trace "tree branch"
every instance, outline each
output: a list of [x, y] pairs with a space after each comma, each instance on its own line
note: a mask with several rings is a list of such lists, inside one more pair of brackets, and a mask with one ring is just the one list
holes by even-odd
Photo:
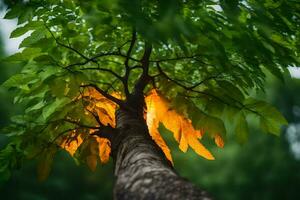
[[[45, 26], [48, 31], [51, 35], [52, 37], [58, 45], [59, 45], [76, 53], [77, 54], [81, 57], [85, 59], [86, 60], [90, 60], [90, 58], [89, 58], [80, 52], [76, 49], [70, 46], [72, 45], [69, 45], [69, 46], [61, 42], [55, 37], [53, 33], [50, 29], [46, 24], [45, 22], [44, 24]], [[93, 61], [92, 59], [91, 61]]]
[[80, 70], [97, 70], [107, 72], [111, 74], [117, 78], [118, 79], [122, 81], [123, 81], [123, 78], [115, 72], [109, 69], [105, 68], [103, 68], [99, 67], [99, 64], [98, 67], [91, 67], [80, 68]]
[[128, 65], [130, 58], [130, 56], [132, 52], [133, 48], [137, 38], [136, 31], [137, 30], [133, 29], [132, 34], [132, 36], [129, 48], [126, 54], [126, 58], [124, 62], [124, 64], [126, 68], [126, 70], [129, 70], [129, 65]]
[[199, 55], [200, 57], [200, 54], [196, 54], [194, 55], [188, 56], [184, 56], [180, 57], [180, 56], [173, 58], [169, 58], [157, 60], [151, 60], [148, 62], [152, 62], [156, 63], [159, 62], [174, 61], [183, 60], [190, 59], [194, 59], [198, 57]]
[[142, 58], [141, 61], [144, 73], [145, 74], [149, 73], [148, 72], [149, 66], [149, 61], [152, 50], [152, 45], [150, 43], [146, 42], [145, 45], [145, 50]]
[[62, 136], [66, 133], [68, 132], [75, 131], [80, 128], [77, 127], [72, 129], [67, 129], [59, 133], [54, 139], [50, 141], [50, 144], [53, 144], [58, 138]]
[[123, 101], [109, 94], [103, 90], [98, 87], [97, 85], [93, 84], [89, 84], [87, 85], [83, 85], [79, 87], [93, 87], [95, 89], [102, 95], [108, 99], [119, 105], [120, 107], [124, 107], [125, 106]]
[[102, 126], [98, 129], [100, 130], [98, 130], [93, 133], [89, 135], [93, 136], [97, 136], [102, 138], [106, 138], [107, 139], [111, 142], [113, 138], [116, 134], [115, 134], [117, 130], [117, 129], [114, 128], [109, 125], [105, 126]]
[[142, 59], [139, 61], [142, 63], [142, 67], [143, 71], [141, 75], [137, 81], [135, 85], [135, 93], [142, 93], [144, 89], [148, 83], [151, 79], [151, 78], [148, 73], [149, 69], [149, 60], [151, 55], [152, 49], [152, 45], [150, 43], [146, 42], [145, 45], [145, 50]]
[[124, 60], [125, 70], [125, 74], [123, 78], [124, 91], [127, 98], [128, 96], [129, 98], [130, 93], [129, 95], [128, 81], [130, 73], [131, 68], [129, 66], [129, 62], [130, 56], [134, 47], [134, 45], [136, 41], [136, 31], [134, 28], [132, 32], [132, 37], [129, 48], [127, 52], [125, 62]]
[[93, 62], [98, 64], [97, 61], [97, 59], [101, 57], [112, 56], [122, 56], [117, 52], [104, 52], [100, 53], [90, 58], [85, 58], [85, 61], [81, 62], [74, 63], [70, 64], [67, 66], [66, 67], [66, 68], [70, 68], [76, 66], [80, 66], [90, 63], [88, 62]]
[[84, 128], [95, 129], [99, 129], [99, 127], [90, 126], [82, 124], [79, 122], [69, 119], [61, 119], [64, 121], [69, 123], [74, 124], [80, 127]]
[[188, 87], [189, 89], [193, 89], [197, 87], [207, 81], [212, 79], [216, 79], [223, 73], [221, 72], [217, 74], [218, 75], [208, 77], [205, 79], [204, 79], [201, 81], [197, 83], [192, 86]]

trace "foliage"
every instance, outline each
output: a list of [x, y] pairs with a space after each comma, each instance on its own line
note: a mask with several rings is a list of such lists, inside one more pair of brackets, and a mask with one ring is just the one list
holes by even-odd
[[[225, 148], [221, 149], [215, 148], [207, 144], [208, 140], [203, 139], [207, 148], [212, 152], [216, 159], [212, 162], [205, 161], [191, 150], [183, 154], [177, 147], [177, 143], [170, 132], [160, 132], [171, 149], [174, 162], [174, 166], [179, 174], [184, 177], [213, 194], [215, 199], [229, 200], [252, 199], [274, 200], [285, 199], [299, 199], [298, 185], [300, 178], [299, 168], [300, 166], [300, 160], [296, 160], [290, 152], [291, 144], [289, 145], [286, 140], [286, 130], [281, 134], [280, 138], [261, 133], [258, 129], [253, 129], [250, 124], [250, 134], [247, 143], [241, 146], [234, 141], [233, 135], [227, 135], [228, 137]], [[21, 169], [14, 172], [13, 177], [0, 188], [3, 199], [56, 199], [60, 200], [67, 199], [81, 200], [96, 199], [112, 199], [113, 175], [113, 162], [103, 165], [98, 165], [96, 172], [90, 172], [85, 165], [78, 166], [74, 165], [72, 158], [64, 151], [60, 151], [55, 157], [51, 173], [47, 181], [41, 184], [35, 179], [36, 167], [34, 162], [26, 163]], [[293, 112], [294, 108], [300, 105], [299, 96], [297, 92], [300, 88], [300, 80], [295, 79], [291, 81], [286, 81], [286, 84], [274, 83], [268, 85], [267, 95], [270, 102], [274, 103], [286, 117], [289, 122], [299, 122], [300, 116], [297, 112]], [[160, 131], [163, 131], [161, 126]]]
[[[10, 169], [14, 168], [25, 159], [36, 158], [40, 160], [40, 179], [44, 179], [49, 172], [49, 166], [56, 152], [61, 146], [73, 154], [77, 162], [85, 162], [91, 169], [95, 170], [99, 153], [101, 162], [107, 161], [109, 154], [109, 142], [104, 138], [95, 137], [103, 127], [114, 127], [114, 110], [119, 106], [123, 106], [130, 96], [140, 88], [151, 97], [154, 88], [159, 92], [162, 105], [158, 105], [158, 110], [163, 109], [184, 124], [177, 128], [148, 103], [147, 115], [152, 113], [152, 126], [148, 116], [149, 131], [160, 146], [164, 146], [156, 129], [160, 121], [173, 132], [181, 150], [185, 151], [189, 144], [199, 155], [212, 159], [212, 155], [197, 140], [204, 134], [214, 137], [217, 144], [222, 147], [227, 130], [234, 129], [239, 142], [247, 141], [248, 129], [247, 116], [252, 115], [257, 117], [263, 130], [278, 135], [282, 124], [287, 122], [275, 108], [263, 101], [250, 98], [251, 91], [264, 89], [265, 70], [269, 70], [274, 75], [283, 81], [282, 74], [290, 66], [299, 66], [299, 14], [300, 8], [297, 0], [285, 1], [266, 0], [262, 1], [192, 1], [169, 1], [117, 0], [109, 1], [31, 0], [29, 1], [14, 1], [10, 6], [5, 18], [10, 19], [17, 18], [19, 26], [12, 32], [11, 37], [18, 37], [30, 31], [31, 33], [19, 46], [24, 50], [5, 59], [5, 61], [23, 64], [23, 70], [6, 81], [3, 86], [16, 91], [14, 102], [25, 104], [26, 108], [23, 114], [14, 117], [10, 127], [5, 128], [12, 142], [0, 153], [1, 173], [7, 175]], [[164, 148], [169, 160], [171, 154]], [[169, 106], [175, 111], [168, 111]]]

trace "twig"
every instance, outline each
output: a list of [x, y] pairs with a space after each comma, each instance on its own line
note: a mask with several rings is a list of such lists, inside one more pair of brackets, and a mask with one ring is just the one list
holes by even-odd
[[198, 57], [199, 56], [201, 55], [199, 54], [194, 54], [196, 55], [186, 56], [178, 56], [174, 58], [168, 58], [157, 60], [149, 60], [149, 62], [157, 63], [158, 62], [174, 61], [183, 60], [190, 59], [194, 59]]
[[95, 89], [102, 95], [108, 99], [112, 101], [122, 107], [125, 107], [124, 102], [121, 100], [109, 94], [103, 90], [98, 87], [97, 85], [93, 84], [89, 84], [87, 85], [83, 85], [79, 87], [93, 87]]
[[143, 91], [146, 86], [151, 79], [151, 78], [148, 73], [149, 69], [149, 62], [152, 50], [152, 46], [150, 43], [146, 42], [145, 43], [145, 50], [142, 59], [139, 61], [141, 62], [143, 71], [141, 75], [138, 79], [135, 85], [135, 93], [143, 93]]
[[[157, 62], [157, 67], [161, 75], [163, 75], [166, 79], [171, 81], [180, 87], [184, 88], [186, 90], [191, 92], [196, 93], [210, 97], [211, 97], [224, 104], [229, 106], [238, 108], [239, 109], [245, 109], [260, 116], [262, 116], [261, 114], [249, 108], [248, 108], [243, 104], [237, 100], [233, 98], [229, 97], [230, 98], [234, 101], [238, 103], [241, 106], [233, 105], [212, 94], [201, 91], [195, 90], [192, 87], [192, 89], [169, 77], [162, 69], [159, 64], [159, 62]], [[192, 96], [188, 96], [186, 97], [190, 97]], [[193, 97], [196, 98], [198, 97]]]
[[124, 60], [125, 70], [125, 74], [123, 78], [124, 91], [126, 96], [129, 97], [130, 93], [129, 95], [128, 81], [130, 73], [131, 68], [129, 66], [129, 59], [135, 44], [136, 40], [136, 31], [134, 28], [132, 32], [132, 37], [129, 48], [127, 52], [125, 62]]

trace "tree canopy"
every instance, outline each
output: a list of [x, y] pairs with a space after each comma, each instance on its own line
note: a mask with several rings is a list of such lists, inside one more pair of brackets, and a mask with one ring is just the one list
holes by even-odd
[[22, 104], [26, 108], [23, 113], [12, 118], [12, 124], [5, 130], [12, 141], [0, 152], [1, 174], [8, 178], [11, 169], [19, 166], [24, 160], [35, 158], [39, 160], [38, 172], [40, 179], [46, 179], [55, 154], [60, 148], [65, 149], [80, 163], [87, 163], [91, 169], [95, 169], [100, 155], [100, 162], [106, 162], [109, 158], [110, 150], [109, 135], [104, 135], [102, 131], [115, 127], [115, 110], [119, 107], [126, 107], [126, 101], [135, 101], [132, 95], [137, 93], [145, 96], [145, 116], [151, 136], [163, 150], [169, 160], [171, 160], [170, 152], [157, 128], [160, 122], [168, 129], [172, 131], [180, 149], [185, 152], [189, 146], [204, 158], [213, 159], [213, 155], [200, 143], [199, 139], [206, 135], [214, 139], [216, 144], [223, 147], [227, 131], [233, 131], [238, 141], [242, 143], [247, 141], [248, 129], [247, 117], [252, 115], [258, 119], [263, 130], [279, 136], [281, 125], [286, 124], [284, 117], [270, 104], [252, 97], [253, 92], [264, 90], [267, 70], [283, 81], [283, 72], [288, 73], [287, 67], [299, 66], [299, 55], [300, 5], [297, 0], [231, 1], [226, 0], [204, 1], [167, 0], [163, 1], [123, 0], [80, 1], [72, 0], [9, 1], [5, 19], [18, 19], [18, 26], [11, 34], [11, 38], [21, 36], [29, 32], [30, 36], [24, 39], [20, 45], [22, 51], [5, 58], [6, 62], [20, 63], [23, 67], [21, 71], [6, 81], [3, 86], [15, 91], [14, 102]]

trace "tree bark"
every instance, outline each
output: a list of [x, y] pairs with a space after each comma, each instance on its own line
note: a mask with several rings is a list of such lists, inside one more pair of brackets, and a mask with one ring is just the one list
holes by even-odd
[[170, 162], [165, 157], [162, 151], [152, 139], [148, 132], [145, 120], [140, 116], [135, 115], [127, 111], [119, 110], [117, 113], [117, 127], [118, 131], [117, 135], [112, 142], [112, 154], [115, 164], [115, 172], [116, 180], [114, 190], [114, 199], [119, 200], [160, 200], [164, 199], [207, 200], [211, 199], [206, 192], [195, 187], [193, 184], [182, 178], [175, 172]]

